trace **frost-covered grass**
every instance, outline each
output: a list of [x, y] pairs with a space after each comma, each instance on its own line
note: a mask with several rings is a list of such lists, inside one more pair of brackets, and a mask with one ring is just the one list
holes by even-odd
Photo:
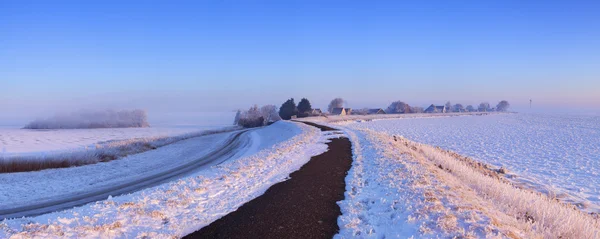
[[313, 156], [324, 152], [328, 147], [324, 144], [327, 138], [318, 129], [297, 123], [278, 122], [270, 126], [256, 130], [256, 134], [261, 136], [260, 145], [276, 142], [280, 137], [282, 130], [289, 130], [290, 127], [299, 129], [298, 134], [292, 138], [271, 146], [251, 155], [235, 160], [231, 160], [183, 179], [154, 188], [145, 190], [129, 195], [121, 196], [66, 211], [53, 213], [31, 218], [7, 220], [0, 222], [0, 238], [14, 237], [21, 238], [178, 238], [205, 226], [236, 209], [248, 201], [261, 195], [273, 184], [286, 180], [290, 173], [298, 169]]
[[338, 220], [340, 232], [335, 238], [431, 238], [435, 237], [448, 238], [476, 238], [505, 236], [515, 232], [522, 234], [519, 230], [511, 227], [495, 225], [492, 219], [479, 209], [488, 206], [478, 201], [464, 201], [465, 196], [457, 194], [473, 193], [441, 181], [435, 173], [436, 166], [428, 167], [422, 164], [405, 152], [397, 149], [390, 145], [388, 141], [368, 132], [345, 130], [352, 141], [354, 158], [353, 165], [346, 178], [346, 188], [345, 199], [339, 203], [343, 213]]
[[581, 209], [588, 212], [600, 212], [600, 116], [543, 115], [529, 114], [498, 114], [481, 117], [458, 117], [385, 120], [348, 124], [352, 129], [367, 129], [402, 136], [413, 141], [438, 146], [495, 166], [507, 168], [513, 180], [576, 205]]
[[598, 219], [569, 205], [548, 197], [543, 194], [515, 186], [502, 178], [494, 177], [489, 173], [459, 155], [432, 146], [416, 143], [400, 137], [367, 129], [359, 129], [345, 128], [352, 141], [355, 160], [346, 180], [347, 184], [346, 199], [340, 203], [343, 215], [339, 218], [340, 234], [336, 237], [345, 238], [355, 237], [384, 238], [435, 237], [433, 236], [468, 238], [498, 237], [509, 238], [598, 238], [600, 234], [600, 223]]
[[[464, 162], [441, 150], [431, 146], [420, 144], [398, 137], [398, 143], [393, 143], [394, 147], [402, 151], [410, 153], [415, 158], [421, 157], [435, 164], [452, 176], [449, 180], [455, 180], [461, 184], [469, 187], [477, 192], [478, 196], [493, 203], [495, 207], [504, 213], [518, 219], [520, 223], [529, 224], [527, 229], [546, 238], [597, 238], [600, 234], [600, 221], [589, 214], [579, 211], [572, 205], [558, 201], [543, 194], [520, 188], [501, 180], [483, 174]], [[378, 135], [385, 138], [389, 141], [393, 140], [391, 136]]]
[[54, 168], [61, 168], [86, 165], [114, 160], [132, 154], [139, 153], [177, 142], [182, 140], [205, 135], [232, 131], [240, 128], [238, 127], [228, 127], [222, 129], [201, 131], [174, 136], [164, 136], [140, 138], [112, 141], [97, 144], [92, 148], [88, 148], [81, 150], [41, 154], [10, 155], [0, 154], [0, 173], [35, 171]]

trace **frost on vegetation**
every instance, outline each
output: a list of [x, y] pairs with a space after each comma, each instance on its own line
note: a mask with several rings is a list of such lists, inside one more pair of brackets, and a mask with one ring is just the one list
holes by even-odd
[[474, 238], [500, 234], [501, 230], [489, 223], [489, 218], [484, 216], [473, 217], [474, 211], [457, 200], [451, 200], [454, 196], [448, 186], [439, 181], [434, 175], [404, 153], [387, 147], [376, 138], [363, 132], [346, 131], [352, 141], [354, 158], [353, 165], [346, 179], [346, 187], [345, 199], [340, 204], [343, 213], [338, 220], [340, 231], [336, 238], [368, 237], [377, 238], [400, 238], [441, 236], [450, 238], [454, 237]]
[[350, 129], [368, 129], [393, 135], [401, 135], [412, 141], [437, 146], [477, 160], [507, 174], [502, 176], [521, 185], [546, 193], [563, 201], [578, 205], [579, 209], [591, 213], [600, 213], [600, 117], [579, 115], [541, 114], [518, 113], [520, 114], [495, 113], [487, 116], [479, 117], [458, 117], [384, 120], [347, 124]]
[[255, 105], [244, 111], [238, 110], [234, 120], [234, 124], [247, 128], [250, 128], [264, 126], [277, 121], [282, 119], [278, 114], [276, 106], [272, 105], [266, 105], [259, 108], [257, 105]]
[[[424, 202], [437, 202], [423, 207], [423, 217], [431, 219], [437, 217], [435, 225], [445, 232], [455, 231], [460, 228], [474, 228], [468, 223], [477, 218], [484, 218], [488, 225], [482, 224], [485, 232], [498, 233], [506, 237], [516, 236], [529, 238], [533, 237], [554, 238], [598, 238], [600, 234], [600, 224], [599, 220], [569, 204], [563, 203], [540, 193], [518, 187], [488, 172], [463, 158], [458, 158], [456, 154], [427, 145], [412, 142], [401, 137], [396, 137], [369, 130], [361, 130], [368, 135], [383, 155], [391, 159], [401, 159], [417, 162], [418, 167], [424, 170], [433, 177], [421, 177], [414, 180], [417, 190], [421, 186], [430, 184], [443, 186], [424, 190]], [[435, 230], [431, 223], [424, 223], [420, 229], [423, 234]], [[443, 209], [445, 204], [450, 204], [453, 210]]]
[[78, 151], [56, 153], [41, 155], [29, 155], [19, 156], [21, 155], [6, 156], [0, 155], [0, 173], [35, 171], [53, 168], [61, 168], [86, 165], [114, 160], [132, 154], [140, 153], [170, 144], [183, 140], [206, 135], [233, 131], [239, 129], [239, 127], [230, 127], [216, 130], [209, 130], [184, 134], [177, 136], [167, 136], [140, 138], [112, 141], [96, 144], [94, 148]]
[[123, 110], [119, 111], [111, 110], [98, 111], [86, 110], [82, 110], [66, 114], [58, 114], [53, 117], [45, 119], [38, 119], [31, 122], [24, 127], [26, 129], [80, 129], [103, 128], [119, 128], [142, 127], [149, 127], [149, 123], [147, 121], [147, 113], [143, 110], [135, 109], [137, 110]]
[[114, 197], [110, 200], [106, 200], [65, 211], [30, 218], [6, 220], [0, 223], [0, 238], [13, 237], [22, 238], [179, 238], [207, 225], [234, 210], [248, 201], [264, 193], [271, 185], [286, 179], [290, 173], [298, 169], [314, 155], [324, 152], [328, 146], [321, 143], [322, 139], [321, 133], [318, 129], [297, 123], [286, 123], [299, 126], [302, 132], [290, 139], [263, 150], [253, 155], [226, 162], [186, 178], [129, 195]]

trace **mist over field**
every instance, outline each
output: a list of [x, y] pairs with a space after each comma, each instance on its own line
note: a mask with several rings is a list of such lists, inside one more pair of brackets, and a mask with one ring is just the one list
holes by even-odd
[[31, 122], [24, 127], [26, 129], [79, 129], [102, 128], [119, 128], [142, 127], [148, 127], [150, 126], [147, 120], [147, 115], [146, 111], [137, 109], [135, 110], [122, 110], [118, 111], [108, 109], [110, 110], [81, 110], [74, 112], [57, 114], [52, 117], [44, 119], [37, 119]]

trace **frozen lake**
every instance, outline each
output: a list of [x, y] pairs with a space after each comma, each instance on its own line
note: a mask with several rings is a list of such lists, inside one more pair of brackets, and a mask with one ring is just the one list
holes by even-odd
[[187, 133], [220, 128], [232, 125], [235, 112], [218, 112], [216, 113], [209, 113], [182, 115], [171, 115], [163, 116], [158, 120], [151, 122], [152, 127], [148, 128], [114, 128], [92, 129], [70, 129], [48, 130], [36, 130], [20, 129], [19, 126], [0, 126], [0, 155], [8, 156], [13, 155], [21, 155], [82, 149], [86, 147], [93, 147], [94, 144], [111, 140], [122, 140], [136, 138], [142, 138], [166, 136], [173, 136]]
[[502, 114], [500, 115], [428, 118], [381, 120], [351, 124], [351, 128], [365, 128], [403, 136], [413, 141], [442, 147], [493, 165], [505, 167], [517, 175], [519, 180], [535, 187], [542, 191], [552, 191], [565, 200], [580, 203], [584, 210], [600, 212], [600, 116], [584, 116], [537, 114]]

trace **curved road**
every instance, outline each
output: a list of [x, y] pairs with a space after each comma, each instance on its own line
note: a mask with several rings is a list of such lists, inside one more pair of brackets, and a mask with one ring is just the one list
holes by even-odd
[[0, 209], [0, 220], [7, 218], [14, 218], [34, 216], [66, 209], [105, 199], [111, 196], [116, 196], [130, 193], [165, 183], [188, 175], [191, 173], [201, 169], [205, 166], [210, 165], [219, 164], [230, 159], [247, 148], [251, 141], [246, 136], [249, 130], [246, 130], [232, 134], [221, 146], [206, 155], [193, 161], [178, 166], [173, 168], [169, 168], [159, 172], [155, 172], [139, 177], [134, 180], [97, 189], [83, 193], [77, 193], [69, 195], [63, 195], [52, 200], [6, 209]]

